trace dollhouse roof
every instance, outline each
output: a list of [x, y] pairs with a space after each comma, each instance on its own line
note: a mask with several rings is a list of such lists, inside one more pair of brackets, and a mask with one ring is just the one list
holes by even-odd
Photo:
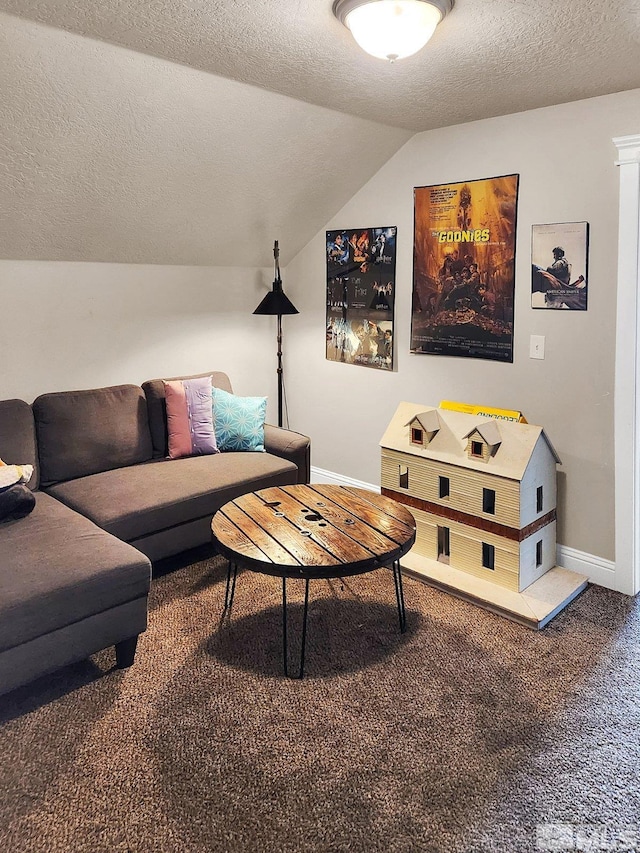
[[440, 428], [440, 423], [438, 415], [438, 410], [434, 409], [430, 409], [413, 416], [407, 423], [405, 426], [410, 426], [417, 420], [426, 433], [436, 433]]
[[471, 429], [469, 431], [463, 438], [467, 438], [474, 433], [478, 433], [483, 440], [491, 447], [494, 447], [500, 445], [502, 441], [501, 435], [498, 423], [495, 419], [492, 419], [478, 424]]
[[[486, 415], [473, 415], [461, 412], [433, 407], [427, 410], [424, 405], [401, 402], [380, 443], [382, 447], [404, 453], [493, 474], [521, 481], [539, 440], [544, 442], [555, 462], [560, 463], [558, 455], [541, 426], [504, 420], [487, 419]], [[426, 447], [419, 447], [410, 443], [409, 425], [419, 415], [420, 419], [431, 412], [436, 414], [440, 427]], [[470, 457], [466, 452], [468, 436], [477, 431], [490, 446], [497, 448], [492, 456], [485, 461]], [[432, 423], [433, 415], [429, 415], [428, 423]]]

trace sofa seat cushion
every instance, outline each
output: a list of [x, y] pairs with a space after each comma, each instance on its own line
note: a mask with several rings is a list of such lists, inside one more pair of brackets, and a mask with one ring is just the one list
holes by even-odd
[[36, 507], [28, 517], [0, 525], [0, 652], [147, 594], [150, 586], [151, 569], [148, 559], [135, 549], [105, 532], [87, 519], [45, 493], [36, 492]]
[[271, 486], [297, 483], [298, 470], [296, 464], [267, 453], [230, 452], [207, 456], [155, 460], [144, 464], [101, 473], [53, 486], [48, 492], [92, 520], [107, 531], [128, 542], [198, 519], [213, 515], [224, 503], [244, 493]]

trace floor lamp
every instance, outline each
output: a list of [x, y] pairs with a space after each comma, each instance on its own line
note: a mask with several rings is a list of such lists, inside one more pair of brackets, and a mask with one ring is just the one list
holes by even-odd
[[282, 354], [282, 316], [299, 313], [287, 296], [283, 293], [279, 264], [279, 251], [277, 239], [274, 243], [274, 254], [275, 272], [272, 290], [264, 298], [253, 313], [260, 315], [277, 315], [277, 366], [278, 388], [278, 426], [283, 427], [283, 377]]

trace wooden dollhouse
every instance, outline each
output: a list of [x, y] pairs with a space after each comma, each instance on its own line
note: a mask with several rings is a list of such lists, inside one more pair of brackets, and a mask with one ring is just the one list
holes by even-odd
[[[382, 493], [410, 507], [417, 523], [417, 538], [407, 566], [444, 586], [509, 611], [509, 603], [525, 610], [542, 588], [547, 599], [549, 590], [539, 581], [552, 570], [556, 572], [551, 582], [566, 605], [565, 585], [578, 587], [569, 600], [586, 585], [586, 578], [556, 567], [556, 466], [560, 460], [542, 427], [510, 420], [501, 420], [451, 410], [401, 402], [382, 439], [381, 479]], [[560, 609], [552, 596], [553, 611]], [[540, 627], [540, 618], [531, 619]]]

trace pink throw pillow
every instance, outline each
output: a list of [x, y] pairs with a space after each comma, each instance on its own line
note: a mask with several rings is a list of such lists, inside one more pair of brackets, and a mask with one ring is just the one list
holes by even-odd
[[169, 458], [174, 459], [190, 456], [219, 453], [213, 426], [212, 405], [212, 380], [210, 376], [201, 378], [169, 381], [164, 381], [167, 416]]

